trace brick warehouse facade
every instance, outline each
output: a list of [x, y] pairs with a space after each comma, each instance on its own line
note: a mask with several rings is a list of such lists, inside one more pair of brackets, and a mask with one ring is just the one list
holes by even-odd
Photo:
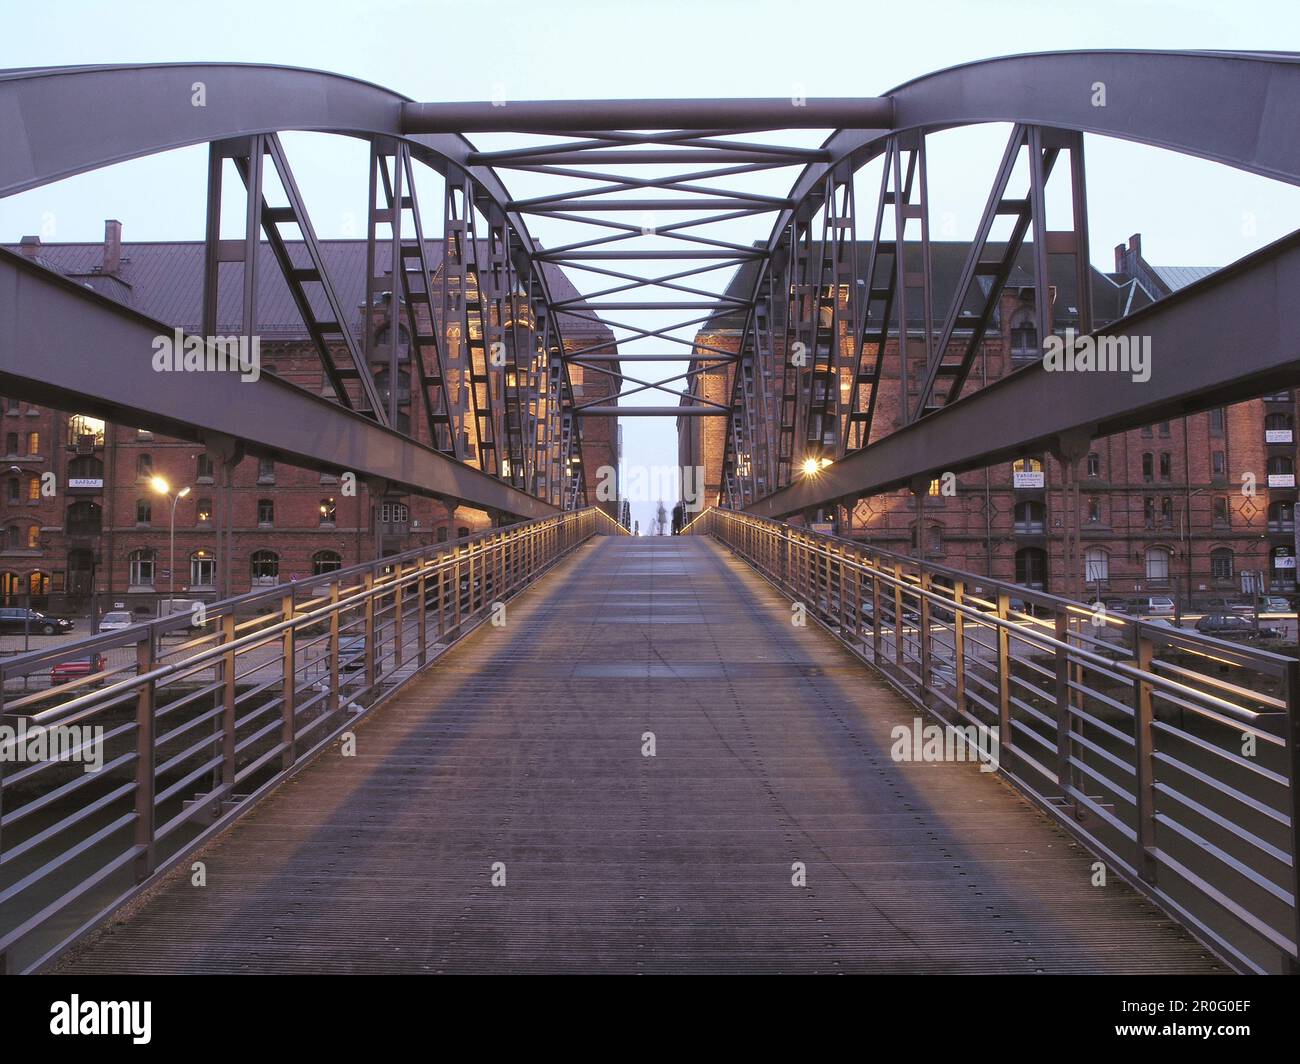
[[[176, 502], [175, 595], [209, 599], [240, 593], [258, 584], [307, 578], [342, 566], [457, 537], [490, 525], [489, 514], [420, 496], [378, 494], [361, 478], [350, 495], [338, 477], [236, 453], [228, 467], [221, 454], [196, 444], [98, 420], [85, 413], [56, 411], [0, 396], [0, 603], [14, 604], [30, 599], [39, 608], [71, 612], [110, 608], [118, 602], [151, 613], [172, 585], [169, 543], [172, 502], [149, 487], [154, 475], [191, 492]], [[33, 259], [159, 320], [197, 331], [201, 302], [203, 243], [123, 243], [118, 223], [108, 222], [104, 244], [44, 244], [26, 237], [20, 249]], [[258, 302], [262, 368], [306, 389], [329, 395], [318, 357], [264, 243]], [[362, 330], [365, 241], [322, 241], [326, 265], [343, 306], [356, 308], [353, 331]], [[588, 470], [617, 465], [616, 418], [584, 418], [581, 463]], [[564, 316], [565, 346], [614, 352], [614, 335], [600, 323]], [[616, 374], [606, 377], [572, 366], [570, 373], [576, 401], [613, 397], [620, 390], [616, 363], [606, 363]], [[424, 416], [411, 416], [409, 382], [399, 382], [399, 415], [421, 442], [430, 443]], [[559, 299], [578, 295], [558, 268], [548, 266], [548, 281]], [[440, 269], [442, 242], [429, 241], [432, 267]], [[218, 312], [222, 331], [235, 331], [233, 313]], [[388, 386], [376, 366], [381, 396]]]
[[[926, 557], [957, 568], [1066, 593], [1085, 579], [1089, 596], [1126, 597], [1145, 594], [1177, 596], [1184, 605], [1208, 605], [1215, 599], [1235, 596], [1254, 584], [1285, 595], [1296, 592], [1296, 397], [1290, 391], [1094, 440], [1079, 464], [1079, 534], [1083, 571], [1071, 582], [1066, 571], [1066, 500], [1061, 463], [1050, 454], [1025, 455], [1020, 461], [959, 475], [955, 495], [946, 498], [935, 483], [923, 503], [923, 530], [918, 537], [915, 500], [906, 490], [859, 500], [852, 511], [837, 514], [840, 533], [899, 552], [915, 554], [922, 544]], [[1012, 274], [977, 357], [967, 391], [1002, 377], [1042, 355], [1034, 327], [1032, 276], [1027, 255]], [[1211, 272], [1208, 268], [1153, 267], [1143, 259], [1139, 235], [1117, 248], [1114, 273], [1092, 270], [1093, 316], [1100, 327]], [[726, 419], [679, 417], [679, 461], [704, 466], [708, 503], [719, 498]], [[873, 439], [900, 426], [896, 343], [889, 341]], [[741, 323], [721, 316], [699, 333], [698, 343], [735, 351]], [[730, 367], [699, 375], [697, 391], [710, 400], [730, 401]], [[1058, 333], [1075, 323], [1072, 290], [1064, 285], [1056, 291], [1052, 325]], [[934, 243], [935, 272], [958, 269], [968, 245]], [[780, 396], [780, 380], [766, 382], [770, 395]]]

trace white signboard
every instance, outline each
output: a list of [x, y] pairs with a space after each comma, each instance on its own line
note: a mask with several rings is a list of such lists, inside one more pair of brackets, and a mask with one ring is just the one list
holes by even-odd
[[1275, 429], [1271, 430], [1265, 429], [1266, 443], [1270, 444], [1281, 443], [1283, 444], [1292, 442], [1293, 433], [1291, 429]]
[[1274, 556], [1274, 568], [1281, 569], [1296, 569], [1296, 558], [1293, 556]]
[[1271, 488], [1291, 488], [1295, 486], [1295, 478], [1294, 474], [1268, 474], [1268, 486]]
[[68, 482], [68, 488], [103, 488], [103, 478], [71, 478]]
[[1044, 473], [1040, 471], [1036, 472], [1018, 472], [1013, 472], [1013, 485], [1015, 489], [1030, 488], [1042, 488], [1044, 485]]

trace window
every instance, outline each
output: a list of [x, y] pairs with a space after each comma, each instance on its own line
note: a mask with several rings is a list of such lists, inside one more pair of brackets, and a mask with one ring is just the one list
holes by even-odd
[[15, 431], [6, 435], [5, 451], [7, 455], [17, 456], [18, 452], [18, 435]]
[[1144, 524], [1146, 528], [1155, 528], [1155, 501], [1154, 497], [1148, 496], [1144, 498]]
[[39, 502], [41, 495], [41, 483], [38, 477], [33, 476], [28, 479], [27, 486], [27, 500], [33, 502]]
[[341, 568], [342, 564], [342, 558], [338, 553], [330, 551], [320, 551], [313, 555], [312, 561], [313, 569], [313, 575], [318, 576], [333, 572]]
[[1030, 311], [1022, 311], [1013, 318], [1010, 327], [1010, 357], [1015, 364], [1037, 360], [1042, 354], [1038, 341], [1037, 329]]
[[405, 504], [393, 502], [385, 502], [380, 505], [379, 517], [380, 523], [391, 524], [399, 524], [406, 523], [409, 518], [409, 511]]
[[1166, 496], [1161, 498], [1160, 513], [1160, 520], [1163, 527], [1172, 527], [1173, 521], [1173, 509], [1171, 497]]
[[1224, 451], [1213, 451], [1211, 455], [1211, 471], [1213, 476], [1221, 478], [1227, 476], [1226, 456]]
[[468, 537], [471, 531], [466, 527], [462, 526], [457, 528], [457, 538], [462, 539]]
[[1271, 574], [1270, 583], [1273, 588], [1290, 590], [1295, 586], [1296, 560], [1292, 547], [1279, 546], [1274, 548], [1271, 553]]
[[139, 499], [136, 505], [136, 524], [141, 525], [151, 525], [152, 517], [151, 501], [147, 499]]
[[1215, 582], [1231, 582], [1234, 574], [1234, 555], [1232, 550], [1227, 548], [1217, 548], [1212, 550], [1210, 555], [1211, 577]]
[[68, 507], [65, 520], [65, 532], [71, 536], [99, 536], [102, 530], [102, 509], [98, 504], [81, 499]]
[[1209, 411], [1209, 429], [1212, 435], [1223, 435], [1225, 431], [1225, 426], [1226, 420], [1224, 408], [1217, 408]]
[[257, 519], [259, 527], [270, 527], [274, 525], [274, 502], [272, 499], [258, 499], [257, 508]]
[[1159, 458], [1159, 463], [1160, 479], [1164, 481], [1169, 481], [1172, 476], [1172, 467], [1171, 456], [1169, 452], [1161, 452]]
[[214, 472], [212, 459], [208, 454], [204, 453], [197, 456], [196, 461], [196, 480], [199, 482], [211, 482], [214, 478]]
[[155, 579], [155, 571], [154, 552], [144, 549], [132, 552], [129, 556], [129, 584], [134, 587], [152, 587]]
[[27, 456], [35, 456], [39, 455], [41, 448], [41, 438], [39, 432], [33, 431], [28, 433], [27, 440]]
[[1293, 461], [1290, 457], [1282, 455], [1277, 455], [1268, 459], [1267, 468], [1269, 475], [1289, 475], [1294, 474], [1294, 465]]
[[279, 561], [277, 553], [267, 550], [260, 550], [251, 555], [251, 581], [255, 585], [277, 584], [279, 576]]
[[1095, 589], [1107, 583], [1109, 576], [1109, 554], [1105, 549], [1094, 547], [1085, 551], [1084, 560], [1084, 575], [1086, 583]]
[[207, 498], [199, 498], [196, 503], [196, 524], [201, 525], [210, 525], [212, 517], [212, 506], [211, 499]]
[[1271, 503], [1268, 508], [1268, 531], [1273, 532], [1293, 532], [1295, 527], [1294, 516], [1294, 503], [1286, 500], [1280, 500]]
[[1099, 524], [1101, 521], [1101, 499], [1097, 496], [1090, 496], [1087, 502], [1086, 515], [1087, 522], [1093, 524]]
[[1231, 511], [1228, 498], [1224, 496], [1218, 496], [1213, 499], [1213, 523], [1216, 528], [1228, 528], [1231, 524]]
[[332, 526], [336, 523], [336, 506], [335, 499], [331, 497], [320, 500], [319, 506], [320, 524]]
[[1146, 578], [1149, 583], [1159, 585], [1165, 585], [1169, 583], [1170, 561], [1171, 553], [1167, 548], [1159, 547], [1152, 547], [1147, 550], [1145, 556]]
[[1142, 475], [1145, 482], [1151, 482], [1154, 478], [1154, 455], [1150, 452], [1144, 452], [1142, 455]]
[[1041, 590], [1046, 589], [1047, 577], [1047, 555], [1041, 548], [1023, 548], [1016, 552], [1015, 561], [1016, 582], [1026, 587]]
[[1014, 511], [1015, 532], [1019, 534], [1041, 534], [1045, 527], [1045, 506], [1041, 501], [1027, 500], [1016, 504]]
[[32, 550], [41, 550], [40, 527], [34, 524], [28, 527], [27, 544], [27, 549]]
[[1087, 457], [1086, 464], [1086, 475], [1090, 477], [1099, 477], [1101, 465], [1100, 456], [1097, 452], [1090, 452]]
[[102, 460], [92, 455], [79, 455], [71, 460], [68, 465], [69, 488], [102, 488], [103, 484], [104, 469]]
[[448, 537], [448, 528], [445, 526], [439, 526], [436, 531], [436, 541], [440, 543], [446, 542]]
[[1023, 458], [1012, 462], [1013, 487], [1017, 489], [1034, 489], [1044, 487], [1043, 464], [1036, 458]]
[[151, 455], [148, 453], [142, 453], [137, 457], [136, 470], [137, 478], [148, 478], [153, 476], [153, 464]]
[[193, 553], [190, 558], [190, 580], [191, 590], [202, 588], [214, 588], [216, 581], [216, 560], [210, 551], [200, 550]]
[[260, 458], [258, 461], [258, 475], [257, 482], [260, 484], [270, 484], [275, 482], [275, 468], [273, 460], [266, 458]]
[[1292, 420], [1289, 415], [1282, 413], [1271, 413], [1265, 416], [1264, 424], [1265, 430], [1290, 430], [1292, 427]]
[[83, 445], [96, 446], [103, 446], [105, 441], [105, 424], [103, 420], [80, 414], [70, 416], [68, 424], [69, 444], [73, 446]]
[[21, 485], [18, 477], [11, 477], [7, 482], [7, 490], [6, 494], [7, 500], [11, 503], [16, 503], [20, 501], [21, 495]]
[[1171, 434], [1170, 427], [1170, 421], [1160, 422], [1158, 428], [1158, 434], [1162, 437], [1168, 438]]

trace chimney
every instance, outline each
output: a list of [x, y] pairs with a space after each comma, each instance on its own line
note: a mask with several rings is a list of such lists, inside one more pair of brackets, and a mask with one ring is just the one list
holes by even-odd
[[1115, 245], [1114, 252], [1114, 273], [1121, 275], [1127, 275], [1126, 262], [1126, 256], [1127, 248], [1125, 244]]
[[1141, 258], [1141, 238], [1140, 234], [1132, 234], [1129, 240], [1129, 249], [1135, 260]]
[[121, 238], [122, 226], [119, 220], [110, 219], [105, 221], [105, 232], [101, 270], [103, 274], [115, 275], [119, 272], [121, 261]]
[[20, 246], [20, 250], [23, 255], [30, 259], [35, 260], [39, 257], [41, 248], [41, 241], [39, 236], [35, 235], [26, 235], [21, 238]]

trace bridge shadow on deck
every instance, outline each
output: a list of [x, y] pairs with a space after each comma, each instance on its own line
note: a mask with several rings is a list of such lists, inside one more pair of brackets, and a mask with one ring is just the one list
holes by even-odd
[[[669, 971], [1094, 972], [1206, 971], [1216, 967], [1207, 952], [1123, 883], [1093, 887], [1091, 856], [1008, 786], [970, 764], [899, 764], [890, 759], [891, 727], [913, 719], [913, 708], [821, 630], [792, 627], [787, 601], [720, 545], [704, 538], [600, 538], [580, 550], [509, 607], [506, 628], [481, 627], [357, 730], [357, 757], [331, 750], [204, 850], [208, 886], [192, 887], [187, 865], [62, 963], [61, 970], [83, 972]], [[792, 885], [796, 862], [806, 869], [806, 886]], [[496, 862], [504, 865], [505, 885], [491, 884]], [[642, 755], [652, 732], [655, 757]]]

